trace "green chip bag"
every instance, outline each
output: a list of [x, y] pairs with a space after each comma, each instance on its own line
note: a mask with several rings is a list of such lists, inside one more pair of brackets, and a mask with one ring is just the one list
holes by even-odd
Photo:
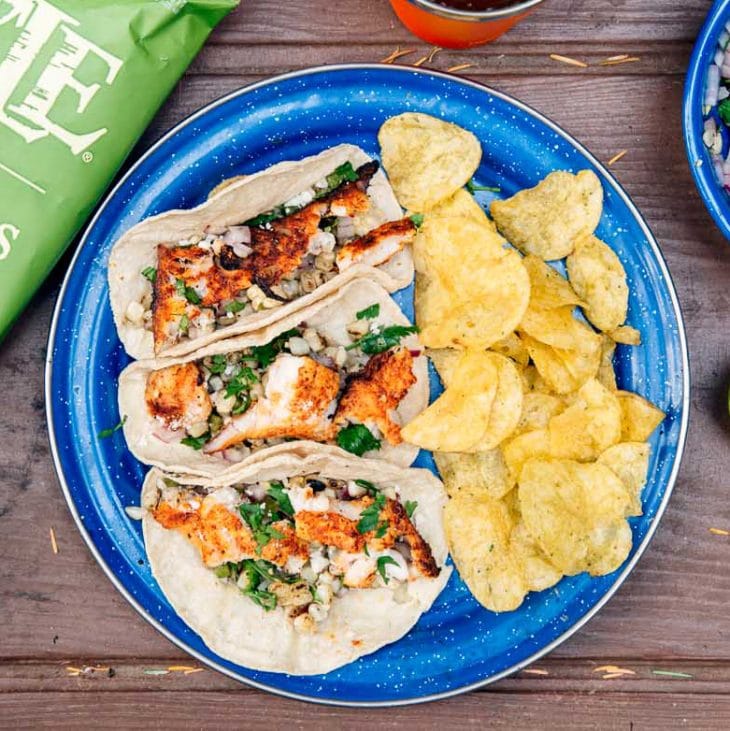
[[77, 232], [132, 147], [199, 49], [214, 26], [239, 3], [235, 0], [0, 0], [0, 339], [4, 335]]

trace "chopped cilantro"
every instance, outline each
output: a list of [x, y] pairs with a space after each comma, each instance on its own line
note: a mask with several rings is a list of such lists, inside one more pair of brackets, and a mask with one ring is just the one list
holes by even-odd
[[384, 537], [387, 532], [388, 528], [388, 521], [381, 521], [377, 526], [375, 533], [375, 537], [379, 539]]
[[418, 213], [409, 216], [410, 219], [417, 228], [421, 227], [424, 221], [424, 214]]
[[157, 273], [157, 268], [150, 266], [148, 266], [141, 271], [142, 276], [143, 276], [151, 282], [155, 284]]
[[368, 319], [372, 319], [378, 316], [380, 312], [380, 303], [376, 303], [356, 313], [356, 320]]
[[264, 504], [258, 503], [244, 503], [239, 506], [239, 512], [245, 523], [250, 527], [257, 544], [257, 553], [260, 554], [261, 548], [267, 544], [273, 539], [280, 539], [284, 537], [282, 533], [271, 525], [271, 523], [274, 517]]
[[212, 357], [210, 365], [208, 366], [208, 370], [213, 374], [220, 374], [224, 372], [228, 364], [226, 356], [221, 354], [217, 354]]
[[124, 415], [120, 421], [114, 426], [110, 428], [104, 429], [99, 432], [97, 436], [101, 439], [110, 437], [117, 431], [122, 428], [125, 423], [127, 419], [127, 415]]
[[251, 357], [256, 360], [260, 368], [265, 368], [273, 362], [276, 357], [283, 349], [285, 344], [290, 338], [301, 334], [300, 330], [295, 328], [287, 331], [281, 334], [268, 343], [262, 346], [254, 346], [251, 350]]
[[362, 511], [356, 527], [358, 532], [362, 534], [375, 530], [379, 526], [380, 512], [385, 506], [386, 502], [386, 498], [383, 493], [379, 493], [375, 498], [373, 503]]
[[276, 608], [277, 604], [277, 599], [276, 595], [268, 591], [264, 590], [253, 589], [244, 592], [244, 594], [253, 600], [258, 605], [268, 612]]
[[390, 556], [384, 555], [386, 556], [381, 556], [376, 560], [377, 571], [380, 575], [385, 583], [389, 583], [389, 579], [386, 573], [386, 566], [391, 564], [398, 566], [397, 562]]
[[252, 401], [250, 393], [247, 391], [243, 391], [238, 397], [236, 403], [233, 408], [231, 412], [234, 415], [239, 415], [246, 412], [250, 406]]
[[187, 314], [183, 314], [180, 319], [179, 324], [179, 328], [180, 332], [184, 334], [188, 332], [189, 328], [189, 319]]
[[244, 365], [239, 370], [227, 385], [225, 393], [226, 397], [236, 396], [249, 390], [252, 384], [258, 382], [258, 377], [250, 367]]
[[210, 431], [208, 431], [202, 435], [198, 437], [187, 436], [181, 440], [181, 444], [192, 448], [196, 450], [201, 450], [204, 445], [211, 437]]
[[402, 338], [419, 331], [418, 326], [406, 326], [394, 325], [383, 328], [380, 332], [372, 332], [365, 335], [359, 340], [347, 346], [345, 350], [350, 350], [358, 347], [365, 353], [370, 355], [380, 353], [398, 345]]
[[183, 297], [192, 304], [197, 305], [201, 303], [201, 298], [194, 288], [186, 285], [183, 279], [178, 278], [175, 282], [175, 289], [177, 294]]
[[730, 125], [730, 97], [720, 102], [717, 108], [719, 116], [726, 125]]
[[340, 430], [337, 436], [337, 442], [338, 446], [345, 450], [358, 456], [362, 456], [365, 452], [380, 449], [381, 444], [380, 440], [376, 439], [367, 427], [361, 424], [352, 424]]
[[365, 480], [359, 479], [354, 480], [355, 484], [365, 489], [369, 495], [373, 495], [377, 494], [378, 490], [372, 482]]
[[233, 300], [225, 305], [224, 308], [225, 312], [229, 314], [234, 314], [239, 312], [246, 308], [246, 304], [237, 300]]
[[286, 515], [290, 517], [294, 517], [294, 510], [290, 500], [284, 488], [283, 482], [278, 481], [271, 482], [267, 494], [276, 502], [279, 509]]
[[409, 520], [413, 515], [418, 505], [417, 501], [406, 501], [405, 506], [405, 510]]
[[[353, 182], [359, 179], [357, 173], [350, 162], [348, 161], [339, 166], [330, 174], [326, 177], [327, 185], [328, 186], [324, 195], [330, 192], [346, 182]], [[322, 197], [323, 194], [318, 194], [318, 197]]]
[[497, 186], [483, 186], [476, 184], [472, 179], [466, 183], [465, 187], [468, 192], [472, 194], [477, 191], [487, 191], [497, 193], [501, 192], [501, 188]]

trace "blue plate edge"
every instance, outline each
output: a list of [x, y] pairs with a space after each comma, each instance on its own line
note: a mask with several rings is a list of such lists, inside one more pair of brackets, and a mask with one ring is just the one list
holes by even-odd
[[177, 646], [203, 663], [242, 683], [282, 696], [319, 704], [353, 707], [387, 707], [416, 704], [450, 697], [479, 688], [518, 672], [554, 649], [580, 629], [608, 602], [628, 576], [650, 543], [671, 496], [677, 477], [686, 442], [689, 417], [690, 372], [684, 320], [673, 281], [660, 247], [644, 218], [622, 187], [600, 161], [563, 129], [547, 117], [509, 95], [482, 84], [447, 73], [396, 65], [390, 66], [416, 75], [435, 76], [485, 91], [520, 109], [540, 121], [578, 150], [600, 173], [604, 181], [611, 186], [633, 215], [655, 254], [677, 319], [682, 361], [682, 389], [681, 420], [676, 454], [662, 499], [641, 543], [635, 547], [634, 554], [617, 575], [613, 583], [598, 602], [561, 635], [526, 659], [486, 679], [436, 694], [384, 701], [346, 701], [335, 698], [314, 697], [284, 690], [239, 675], [198, 652], [176, 637], [145, 610], [121, 583], [98, 551], [77, 510], [64, 477], [54, 429], [52, 386], [53, 346], [64, 297], [75, 263], [91, 231], [110, 200], [144, 160], [179, 130], [210, 110], [240, 95], [267, 85], [324, 72], [383, 69], [380, 64], [337, 64], [311, 68], [279, 75], [242, 87], [213, 101], [182, 120], [152, 144], [136, 161], [104, 198], [91, 221], [86, 226], [63, 281], [54, 310], [48, 339], [45, 375], [46, 412], [50, 447], [55, 469], [65, 500], [83, 538], [95, 559], [115, 587], [143, 618]]

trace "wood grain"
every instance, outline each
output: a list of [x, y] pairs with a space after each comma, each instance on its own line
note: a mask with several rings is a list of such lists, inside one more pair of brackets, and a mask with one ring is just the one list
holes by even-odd
[[[144, 671], [194, 663], [148, 625], [123, 600], [93, 560], [71, 520], [53, 472], [45, 429], [43, 363], [51, 308], [69, 257], [64, 259], [0, 349], [0, 381], [5, 387], [0, 419], [0, 617], [0, 725], [11, 727], [113, 725], [121, 727], [182, 726], [339, 728], [488, 726], [496, 728], [720, 728], [730, 723], [730, 571], [730, 538], [709, 533], [709, 527], [730, 529], [728, 421], [725, 390], [730, 377], [730, 341], [725, 331], [730, 303], [730, 250], [697, 197], [684, 153], [680, 128], [683, 76], [693, 39], [710, 4], [706, 1], [551, 0], [500, 42], [474, 51], [443, 51], [432, 64], [441, 70], [458, 63], [473, 63], [464, 75], [519, 97], [564, 126], [604, 161], [623, 148], [629, 151], [613, 170], [643, 212], [659, 240], [679, 292], [687, 324], [692, 363], [692, 419], [686, 456], [671, 504], [651, 546], [628, 581], [596, 618], [535, 668], [548, 674], [521, 673], [486, 690], [429, 706], [367, 712], [306, 706], [248, 689], [212, 671], [150, 675]], [[315, 64], [378, 61], [399, 45], [415, 49], [410, 61], [428, 49], [401, 28], [385, 0], [301, 1], [246, 0], [221, 26], [147, 131], [138, 151], [187, 114], [220, 95], [270, 75]], [[635, 53], [641, 61], [608, 69], [596, 63], [614, 53]], [[552, 51], [578, 57], [592, 64], [583, 70], [548, 61]], [[610, 680], [597, 667], [614, 664], [633, 672]], [[60, 553], [51, 553], [49, 527], [54, 527]], [[685, 673], [690, 678], [655, 675], [655, 670]]]

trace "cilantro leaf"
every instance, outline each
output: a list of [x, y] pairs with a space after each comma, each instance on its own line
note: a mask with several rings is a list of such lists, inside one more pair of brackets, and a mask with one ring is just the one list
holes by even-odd
[[244, 594], [253, 600], [258, 605], [268, 612], [276, 608], [277, 604], [277, 598], [275, 594], [265, 590], [254, 589], [245, 591]]
[[281, 512], [290, 517], [294, 517], [295, 512], [290, 500], [284, 488], [283, 483], [277, 481], [271, 483], [267, 493], [276, 503]]
[[[353, 182], [359, 179], [357, 173], [350, 162], [348, 161], [339, 166], [330, 174], [326, 177], [327, 187], [325, 195], [346, 182]], [[322, 198], [322, 193], [317, 196]]]
[[127, 415], [124, 415], [120, 421], [114, 426], [110, 428], [104, 429], [99, 432], [97, 436], [101, 439], [110, 437], [117, 431], [123, 427], [127, 419]]
[[229, 314], [234, 314], [239, 312], [246, 308], [246, 304], [237, 300], [233, 300], [225, 305], [224, 308], [225, 312]]
[[410, 219], [417, 228], [421, 227], [424, 221], [424, 214], [418, 213], [409, 216]]
[[380, 515], [381, 510], [385, 507], [386, 502], [386, 498], [383, 493], [379, 493], [375, 498], [373, 503], [367, 507], [361, 512], [360, 517], [356, 526], [357, 531], [362, 534], [375, 530], [379, 523]]
[[411, 519], [417, 507], [418, 503], [417, 501], [406, 501], [405, 505], [404, 505], [406, 513], [409, 519]]
[[388, 584], [389, 583], [389, 579], [386, 572], [386, 566], [391, 564], [398, 566], [397, 562], [390, 556], [380, 556], [376, 561], [377, 571], [380, 575], [385, 583]]
[[356, 313], [356, 320], [368, 319], [372, 319], [378, 316], [380, 312], [380, 303], [376, 303]]
[[248, 391], [244, 391], [239, 395], [236, 403], [231, 412], [233, 416], [234, 415], [239, 415], [246, 412], [250, 406], [252, 401], [250, 393]]
[[472, 179], [466, 183], [465, 187], [468, 192], [472, 194], [477, 191], [487, 191], [497, 193], [501, 192], [501, 188], [497, 186], [483, 186], [476, 184]]
[[240, 368], [231, 381], [227, 384], [225, 394], [228, 397], [239, 395], [242, 391], [248, 391], [251, 385], [258, 382], [258, 377], [250, 367], [245, 366]]
[[280, 539], [285, 536], [270, 524], [273, 517], [265, 505], [258, 503], [244, 503], [239, 506], [239, 512], [243, 520], [251, 529], [254, 538], [257, 544], [257, 553], [261, 554], [261, 549], [273, 539]]
[[155, 284], [157, 273], [157, 268], [149, 266], [140, 271], [142, 275], [151, 282]]
[[374, 495], [379, 491], [372, 482], [365, 480], [359, 479], [354, 480], [355, 484], [365, 489], [369, 495]]
[[365, 452], [380, 449], [381, 443], [379, 439], [376, 439], [367, 427], [361, 424], [352, 424], [342, 429], [338, 432], [336, 440], [338, 445], [343, 449], [358, 456], [362, 456]]
[[224, 372], [228, 364], [226, 356], [221, 354], [217, 354], [212, 356], [211, 362], [207, 369], [213, 374], [220, 374]]
[[208, 431], [202, 435], [198, 437], [187, 436], [181, 440], [181, 444], [192, 448], [196, 450], [201, 450], [204, 445], [211, 437], [210, 431]]
[[262, 346], [255, 346], [251, 348], [251, 357], [257, 361], [260, 368], [265, 368], [273, 362], [276, 357], [283, 349], [285, 344], [290, 338], [301, 334], [300, 330], [295, 328], [287, 331], [281, 334], [268, 343]]
[[183, 279], [177, 278], [175, 282], [175, 289], [177, 294], [183, 297], [192, 304], [197, 305], [201, 303], [201, 298], [194, 288], [186, 285]]
[[717, 108], [719, 116], [726, 125], [730, 125], [730, 97], [720, 102]]
[[180, 332], [184, 334], [188, 332], [189, 328], [189, 319], [187, 314], [183, 314], [180, 319], [179, 324], [179, 328]]
[[375, 533], [375, 537], [379, 539], [384, 537], [387, 532], [388, 528], [388, 521], [381, 521], [377, 526]]
[[398, 345], [401, 339], [411, 334], [419, 332], [418, 326], [406, 326], [394, 325], [383, 328], [380, 332], [372, 332], [365, 335], [359, 340], [346, 347], [346, 351], [359, 347], [363, 353], [370, 355], [380, 353]]

